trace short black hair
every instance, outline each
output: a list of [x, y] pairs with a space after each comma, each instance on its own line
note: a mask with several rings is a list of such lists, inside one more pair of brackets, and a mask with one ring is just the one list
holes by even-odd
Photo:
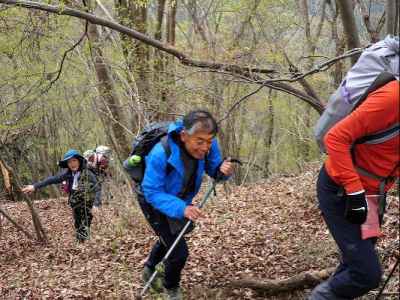
[[193, 110], [184, 116], [183, 121], [183, 125], [186, 131], [187, 130], [191, 135], [198, 130], [204, 131], [211, 134], [215, 136], [218, 132], [218, 125], [216, 121], [209, 111], [205, 110]]

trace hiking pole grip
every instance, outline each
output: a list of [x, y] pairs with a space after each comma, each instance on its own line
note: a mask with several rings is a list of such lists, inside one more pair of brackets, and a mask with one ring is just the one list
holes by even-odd
[[[165, 262], [169, 257], [185, 233], [186, 231], [193, 222], [192, 220], [189, 220], [185, 225], [163, 258], [161, 262], [161, 263], [165, 263]], [[217, 182], [215, 179], [212, 184], [209, 189], [208, 189], [201, 202], [199, 203], [198, 208], [202, 208], [207, 201], [211, 193], [215, 188]], [[142, 293], [141, 291], [140, 297], [143, 297], [151, 285], [151, 284], [157, 275], [158, 274], [158, 270], [156, 268], [152, 275], [143, 288]]]
[[[230, 157], [225, 157], [222, 162], [220, 166], [226, 161], [231, 163], [235, 163], [241, 166], [242, 166], [242, 162], [238, 159]], [[219, 168], [218, 167], [217, 173], [215, 179], [215, 181], [220, 182], [224, 180], [225, 174], [221, 172]]]

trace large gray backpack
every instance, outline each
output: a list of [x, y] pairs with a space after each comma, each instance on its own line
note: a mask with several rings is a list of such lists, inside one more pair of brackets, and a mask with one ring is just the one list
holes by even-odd
[[353, 111], [368, 95], [368, 94], [392, 80], [399, 79], [399, 38], [388, 35], [385, 39], [372, 45], [365, 50], [352, 68], [348, 72], [338, 88], [331, 96], [324, 112], [318, 121], [314, 129], [314, 133], [318, 144], [322, 152], [326, 152], [323, 140], [325, 135], [329, 130], [333, 126]]

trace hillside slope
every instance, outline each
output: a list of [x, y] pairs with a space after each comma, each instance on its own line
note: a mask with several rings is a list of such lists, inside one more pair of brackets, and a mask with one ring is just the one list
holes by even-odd
[[[311, 170], [297, 176], [276, 177], [267, 181], [240, 187], [219, 187], [216, 195], [206, 206], [207, 217], [199, 223], [189, 239], [190, 257], [184, 272], [182, 285], [187, 299], [302, 299], [307, 291], [301, 291], [276, 297], [264, 298], [252, 290], [229, 288], [230, 280], [246, 277], [269, 279], [282, 279], [309, 270], [317, 270], [335, 266], [337, 259], [336, 248], [322, 220], [316, 204], [315, 193], [316, 170]], [[29, 241], [5, 220], [1, 222], [0, 241], [0, 299], [131, 299], [141, 289], [140, 273], [147, 254], [155, 239], [128, 191], [113, 191], [114, 199], [95, 217], [91, 241], [81, 245], [74, 242], [71, 212], [64, 198], [34, 202], [51, 242], [45, 246]], [[377, 245], [382, 251], [399, 238], [399, 202], [393, 195], [390, 199], [385, 225], [386, 237]], [[23, 203], [8, 203], [0, 202], [1, 207], [32, 231], [27, 206]], [[399, 291], [398, 271], [395, 279], [390, 282], [388, 291]], [[384, 260], [386, 268], [393, 264], [394, 258]]]

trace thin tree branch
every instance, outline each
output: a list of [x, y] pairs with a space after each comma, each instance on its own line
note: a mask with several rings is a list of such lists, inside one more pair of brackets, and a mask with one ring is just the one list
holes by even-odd
[[[48, 240], [47, 235], [42, 225], [38, 215], [36, 211], [30, 198], [23, 193], [21, 193], [30, 210], [32, 217], [33, 224], [35, 228], [37, 237], [40, 242], [47, 243]], [[10, 172], [10, 168], [7, 164], [3, 157], [4, 156], [0, 154], [0, 160], [2, 160], [4, 167], [11, 173], [12, 173], [15, 185], [20, 192], [21, 189], [21, 185], [22, 187], [21, 181], [17, 172]], [[5, 152], [7, 157], [11, 157], [11, 154], [7, 147], [4, 147]]]
[[235, 102], [231, 107], [225, 114], [217, 123], [220, 123], [226, 119], [227, 119], [230, 114], [235, 108], [239, 106], [241, 102], [242, 102], [251, 96], [257, 93], [263, 88], [264, 88], [264, 84], [257, 88], [257, 89], [250, 93], [244, 96]]
[[67, 15], [86, 20], [91, 23], [103, 26], [115, 30], [176, 57], [183, 65], [207, 69], [211, 71], [223, 73], [227, 71], [231, 75], [244, 77], [249, 82], [263, 85], [286, 93], [294, 96], [310, 104], [316, 110], [321, 114], [324, 108], [320, 101], [289, 85], [283, 82], [294, 82], [313, 74], [327, 69], [337, 61], [347, 57], [351, 57], [361, 52], [363, 48], [352, 49], [346, 54], [330, 60], [303, 74], [296, 74], [296, 76], [289, 78], [265, 79], [256, 74], [263, 74], [268, 76], [279, 73], [276, 70], [259, 68], [245, 67], [233, 64], [229, 64], [214, 62], [195, 60], [189, 57], [184, 53], [167, 44], [164, 44], [137, 31], [111, 21], [101, 18], [89, 13], [63, 6], [48, 5], [36, 2], [19, 0], [0, 0], [0, 3], [22, 7], [30, 9], [35, 9], [63, 15]]
[[[223, 72], [218, 71], [219, 74], [224, 74], [240, 78], [244, 82], [252, 84], [260, 84], [266, 87], [280, 91], [289, 94], [298, 98], [304, 101], [309, 104], [320, 114], [324, 111], [324, 105], [320, 101], [293, 87], [288, 84], [284, 83], [285, 81], [290, 82], [294, 80], [289, 78], [280, 79], [276, 79], [266, 80], [256, 75], [248, 75], [250, 74], [245, 75], [235, 74]], [[209, 70], [210, 72], [218, 72], [214, 70]]]
[[[300, 78], [299, 81], [300, 85], [301, 84], [308, 95], [314, 98], [320, 102], [322, 102], [321, 101], [316, 93], [309, 83], [307, 82], [305, 78]], [[299, 74], [299, 70], [298, 67], [293, 64], [284, 50], [282, 50], [284, 56], [290, 67], [296, 75]]]
[[87, 20], [85, 26], [85, 30], [84, 32], [78, 41], [71, 47], [64, 52], [60, 65], [59, 69], [58, 69], [56, 78], [53, 79], [49, 84], [44, 93], [46, 93], [59, 78], [60, 78], [65, 60], [68, 53], [74, 50], [83, 40], [87, 35], [88, 24]]
[[116, 30], [144, 43], [175, 56], [184, 65], [210, 69], [223, 70], [240, 73], [247, 72], [266, 74], [276, 73], [276, 70], [258, 68], [244, 67], [232, 64], [218, 63], [196, 60], [190, 58], [184, 53], [169, 45], [162, 43], [139, 32], [114, 22], [101, 18], [89, 13], [63, 6], [49, 5], [31, 1], [13, 0], [0, 0], [0, 3], [22, 7], [30, 9], [35, 9], [49, 12], [61, 15], [66, 15], [87, 20], [91, 23], [107, 27]]

